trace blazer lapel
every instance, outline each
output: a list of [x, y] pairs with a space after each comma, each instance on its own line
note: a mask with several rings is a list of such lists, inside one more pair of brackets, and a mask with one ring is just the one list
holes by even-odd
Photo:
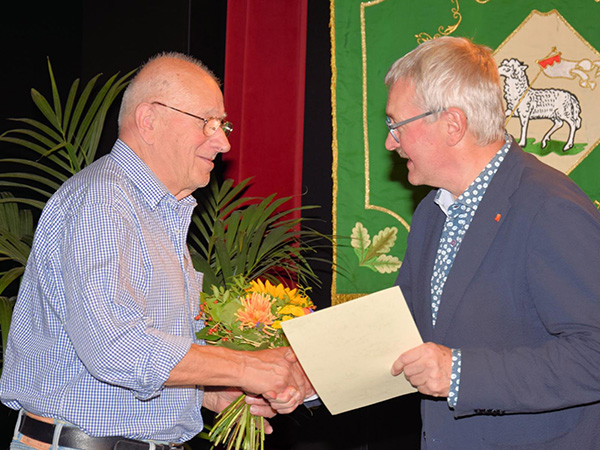
[[[415, 298], [424, 300], [415, 303], [415, 316], [421, 336], [424, 342], [433, 340], [432, 308], [431, 307], [431, 285], [430, 281], [433, 272], [433, 268], [439, 244], [439, 238], [437, 239], [429, 239], [425, 241], [424, 248], [422, 248], [422, 260], [424, 263], [424, 274], [425, 283], [419, 283]], [[441, 210], [437, 209], [432, 228], [434, 230], [432, 236], [440, 236], [442, 231], [445, 220], [445, 216]], [[430, 229], [427, 225], [424, 229]]]

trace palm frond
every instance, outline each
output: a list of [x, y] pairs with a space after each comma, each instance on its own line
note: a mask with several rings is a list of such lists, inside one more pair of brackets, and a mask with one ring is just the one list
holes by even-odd
[[0, 294], [11, 284], [20, 278], [23, 273], [32, 246], [34, 229], [32, 211], [27, 209], [20, 209], [15, 201], [16, 199], [9, 193], [0, 193], [0, 261], [6, 262], [10, 262], [10, 267], [4, 272], [0, 272]]
[[[2, 339], [2, 355], [4, 355], [4, 349], [6, 349], [6, 344], [12, 316], [12, 312], [15, 302], [15, 298], [9, 298], [4, 296], [0, 296], [0, 332]], [[3, 362], [3, 356], [1, 361], [0, 359], [0, 375]]]
[[225, 286], [233, 276], [241, 275], [249, 279], [261, 277], [276, 282], [300, 282], [304, 285], [312, 284], [319, 285], [319, 279], [311, 268], [309, 255], [315, 251], [313, 246], [319, 242], [330, 242], [326, 237], [315, 231], [301, 228], [306, 219], [291, 217], [296, 213], [316, 206], [306, 206], [288, 209], [282, 207], [291, 198], [275, 198], [275, 194], [264, 198], [244, 197], [244, 193], [251, 179], [249, 178], [236, 185], [230, 180], [225, 180], [220, 187], [213, 179], [209, 186], [198, 193], [199, 206], [192, 219], [193, 223], [190, 235], [190, 246], [195, 268], [205, 274], [204, 292], [210, 291], [212, 285]]
[[[0, 170], [1, 185], [25, 188], [29, 191], [47, 198], [69, 177], [91, 163], [95, 159], [102, 131], [108, 111], [116, 98], [126, 86], [133, 71], [121, 76], [117, 73], [96, 89], [101, 74], [96, 75], [87, 83], [78, 98], [79, 78], [73, 82], [63, 106], [50, 61], [48, 59], [48, 70], [51, 88], [51, 100], [46, 99], [36, 88], [31, 90], [32, 100], [45, 119], [41, 121], [27, 118], [11, 119], [29, 127], [25, 128], [21, 126], [7, 131], [0, 135], [0, 141], [29, 151], [26, 156], [0, 159], [0, 166], [5, 163], [23, 167], [21, 172]], [[44, 203], [39, 201], [40, 196], [36, 195], [29, 200], [21, 201], [35, 207], [43, 207]], [[18, 184], [10, 185], [16, 180], [20, 180]]]

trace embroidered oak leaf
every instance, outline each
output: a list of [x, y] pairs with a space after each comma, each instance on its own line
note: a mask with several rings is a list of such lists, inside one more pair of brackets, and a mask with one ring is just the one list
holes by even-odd
[[363, 259], [368, 249], [371, 244], [371, 240], [367, 230], [361, 222], [357, 222], [355, 226], [353, 227], [351, 237], [351, 244], [360, 261]]
[[390, 255], [381, 255], [373, 262], [373, 267], [380, 273], [391, 273], [396, 271], [400, 268], [401, 262], [397, 257]]
[[382, 254], [389, 252], [394, 245], [396, 240], [398, 231], [396, 227], [387, 227], [381, 231], [374, 237], [373, 242], [373, 248], [377, 253]]
[[387, 254], [393, 247], [396, 241], [398, 231], [396, 227], [387, 227], [376, 234], [372, 241], [368, 232], [362, 223], [357, 222], [352, 230], [351, 239], [351, 244], [359, 261], [359, 266], [367, 267], [374, 271], [381, 273], [389, 273], [398, 270], [402, 262], [397, 258]]

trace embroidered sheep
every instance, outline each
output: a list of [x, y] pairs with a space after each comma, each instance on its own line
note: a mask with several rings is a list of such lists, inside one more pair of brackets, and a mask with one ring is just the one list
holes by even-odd
[[499, 74], [505, 78], [504, 89], [504, 95], [507, 105], [506, 115], [508, 118], [514, 109], [513, 116], [519, 118], [521, 126], [521, 133], [519, 145], [523, 147], [527, 145], [527, 129], [529, 120], [544, 119], [549, 119], [553, 121], [552, 127], [547, 131], [542, 140], [542, 148], [545, 148], [552, 134], [567, 122], [570, 128], [569, 137], [562, 151], [566, 151], [573, 147], [576, 130], [581, 127], [580, 106], [578, 99], [570, 92], [560, 89], [536, 89], [530, 88], [526, 70], [528, 66], [515, 58], [508, 60], [504, 59], [499, 67]]

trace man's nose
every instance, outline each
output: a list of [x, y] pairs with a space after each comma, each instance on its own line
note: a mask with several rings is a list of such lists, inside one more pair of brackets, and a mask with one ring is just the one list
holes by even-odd
[[395, 151], [400, 145], [393, 137], [391, 132], [388, 132], [385, 144], [386, 149], [390, 151]]
[[223, 129], [219, 128], [214, 135], [216, 139], [215, 139], [218, 144], [218, 151], [221, 153], [226, 153], [230, 151], [231, 146], [227, 136], [224, 131]]

